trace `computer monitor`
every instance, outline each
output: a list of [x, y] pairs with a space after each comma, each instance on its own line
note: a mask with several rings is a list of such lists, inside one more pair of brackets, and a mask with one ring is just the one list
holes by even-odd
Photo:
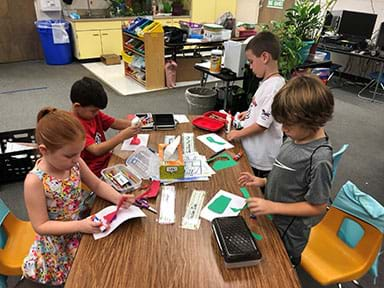
[[342, 13], [338, 29], [338, 34], [343, 36], [343, 38], [348, 39], [361, 40], [370, 39], [376, 22], [377, 14], [374, 14], [358, 12], [353, 11], [343, 10]]
[[376, 44], [377, 49], [381, 51], [384, 51], [384, 22], [382, 22], [380, 28]]

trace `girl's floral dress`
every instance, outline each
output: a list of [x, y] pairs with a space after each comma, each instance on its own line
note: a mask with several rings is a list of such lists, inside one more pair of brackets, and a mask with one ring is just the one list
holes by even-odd
[[[41, 283], [53, 285], [60, 285], [65, 283], [73, 262], [81, 237], [80, 233], [57, 235], [40, 235], [36, 234], [34, 243], [33, 243], [27, 256], [24, 260], [23, 269], [23, 273], [25, 277], [34, 281]], [[39, 161], [31, 173], [37, 175], [42, 182], [47, 203], [48, 216], [50, 220], [67, 221], [78, 220], [82, 218], [85, 207], [84, 205], [87, 194], [82, 192], [81, 185], [79, 165], [77, 164], [71, 169], [69, 177], [65, 179], [58, 179], [47, 174], [38, 167]]]

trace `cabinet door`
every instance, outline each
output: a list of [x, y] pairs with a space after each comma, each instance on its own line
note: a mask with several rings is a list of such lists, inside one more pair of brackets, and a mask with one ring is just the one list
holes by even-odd
[[122, 33], [121, 29], [116, 29], [112, 30], [100, 30], [101, 36], [102, 50], [102, 54], [114, 54], [121, 55], [121, 52], [123, 48], [122, 45]]
[[[215, 9], [216, 1], [214, 0], [193, 0], [192, 3], [192, 22], [201, 23], [213, 23], [215, 20]], [[222, 1], [228, 1], [226, 0], [219, 0]]]
[[219, 17], [226, 12], [231, 12], [234, 17], [236, 17], [236, 14], [237, 0], [216, 0], [215, 15], [215, 20]]
[[79, 59], [98, 58], [102, 54], [101, 43], [100, 35], [100, 31], [96, 30], [92, 30], [94, 31], [77, 31], [76, 34], [76, 38], [78, 53], [77, 58]]

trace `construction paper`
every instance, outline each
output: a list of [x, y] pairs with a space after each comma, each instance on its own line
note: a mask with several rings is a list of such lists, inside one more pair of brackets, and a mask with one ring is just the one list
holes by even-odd
[[209, 133], [211, 134], [206, 134], [198, 136], [197, 137], [198, 140], [202, 142], [215, 152], [218, 152], [224, 149], [230, 149], [234, 147], [232, 144], [218, 135], [214, 133]]
[[222, 195], [218, 197], [208, 206], [209, 207], [207, 208], [216, 213], [221, 214], [224, 212], [231, 201], [231, 200], [232, 199]]
[[259, 240], [259, 241], [263, 239], [262, 235], [258, 234], [254, 232], [251, 232], [253, 237], [257, 240]]
[[[201, 212], [200, 217], [205, 219], [211, 221], [215, 218], [220, 217], [233, 216], [237, 216], [241, 212], [236, 210], [241, 209], [246, 205], [246, 199], [237, 195], [223, 190], [219, 190], [207, 204]], [[209, 208], [211, 204], [215, 202], [217, 198], [222, 197], [220, 196], [224, 196], [223, 200], [219, 200], [218, 203], [224, 206], [223, 202], [225, 198], [230, 198], [230, 203], [226, 205], [225, 210], [221, 213], [223, 207], [215, 208], [220, 205], [216, 203], [213, 207], [214, 210], [218, 210], [219, 213], [214, 212]]]
[[[211, 159], [210, 162], [213, 162], [212, 168], [216, 171], [217, 171], [235, 166], [239, 163], [233, 159], [228, 153], [221, 153], [221, 154]], [[224, 158], [226, 159], [223, 159]]]
[[145, 148], [148, 144], [149, 136], [149, 134], [138, 134], [137, 136], [140, 141], [140, 143], [136, 145], [130, 143], [132, 142], [133, 137], [130, 138], [125, 140], [124, 141], [121, 147], [121, 150], [130, 151], [135, 151], [138, 147], [145, 146]]
[[249, 192], [246, 187], [241, 187], [240, 190], [241, 194], [242, 192], [243, 197], [247, 199], [251, 197], [250, 196]]
[[[135, 206], [131, 206], [127, 209], [123, 208], [120, 209], [118, 214], [117, 214], [115, 219], [110, 223], [110, 227], [105, 232], [95, 233], [93, 235], [94, 239], [97, 240], [105, 237], [112, 233], [118, 226], [127, 220], [134, 218], [141, 217], [146, 217], [146, 216], [142, 211], [141, 209]], [[104, 216], [109, 214], [116, 210], [117, 206], [116, 205], [112, 205], [105, 208], [97, 213], [96, 214], [97, 218], [102, 219], [103, 219]]]

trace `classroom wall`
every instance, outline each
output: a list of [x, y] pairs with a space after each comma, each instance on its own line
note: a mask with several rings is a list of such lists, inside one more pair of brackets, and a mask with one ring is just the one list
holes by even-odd
[[241, 22], [258, 23], [259, 5], [259, 1], [257, 0], [256, 1], [252, 0], [237, 0], [236, 20]]

